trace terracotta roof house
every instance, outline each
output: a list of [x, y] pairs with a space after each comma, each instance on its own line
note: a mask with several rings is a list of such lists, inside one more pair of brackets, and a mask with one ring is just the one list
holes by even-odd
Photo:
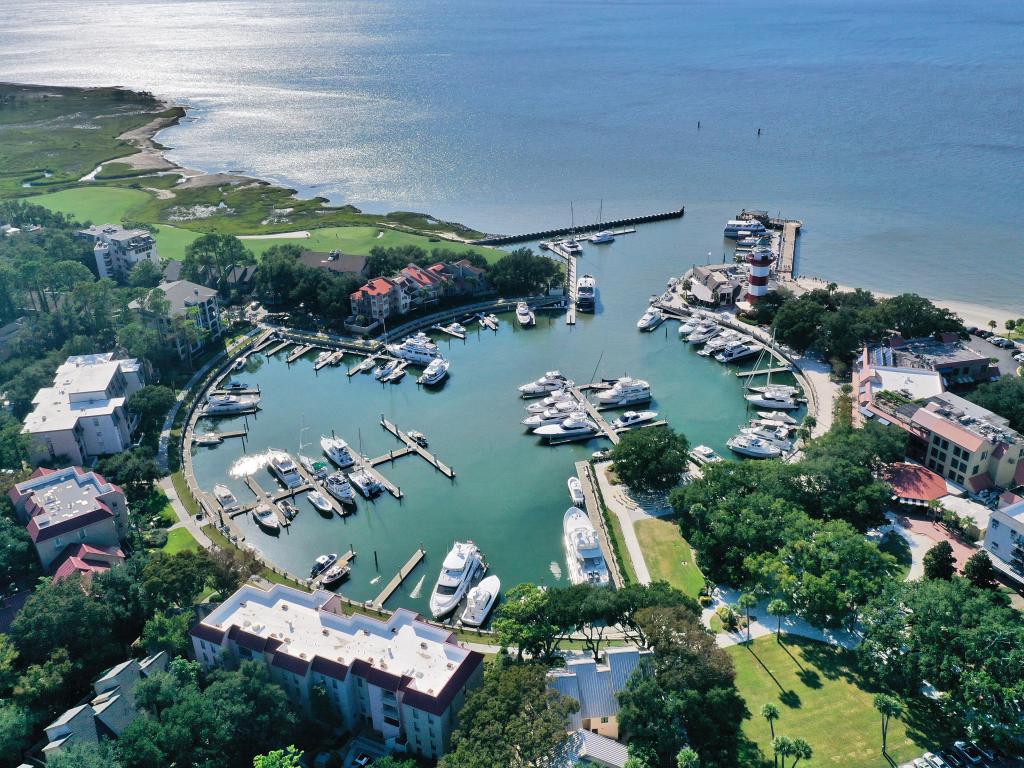
[[121, 549], [114, 547], [100, 547], [82, 543], [67, 546], [66, 550], [56, 559], [61, 563], [55, 570], [52, 578], [52, 582], [58, 582], [77, 574], [87, 583], [91, 581], [93, 575], [107, 571], [116, 565], [123, 564], [125, 560], [125, 556]]
[[950, 487], [942, 476], [919, 464], [901, 462], [887, 466], [882, 478], [892, 486], [895, 500], [902, 504], [913, 506], [927, 506], [929, 502], [937, 501], [956, 489]]
[[378, 277], [370, 280], [350, 295], [353, 315], [361, 315], [376, 320], [385, 319], [395, 314], [403, 314], [409, 311], [410, 305], [410, 298], [397, 281], [390, 278]]

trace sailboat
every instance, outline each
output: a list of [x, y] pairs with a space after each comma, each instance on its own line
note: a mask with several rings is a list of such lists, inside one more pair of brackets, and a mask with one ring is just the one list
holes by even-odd
[[[589, 241], [594, 244], [604, 244], [614, 242], [614, 237], [610, 231], [606, 230], [601, 230], [589, 238]], [[603, 200], [602, 198], [599, 208], [598, 224], [600, 227], [603, 217]]]
[[[745, 396], [745, 400], [750, 404], [758, 408], [772, 410], [794, 410], [800, 407], [800, 403], [794, 398], [797, 391], [795, 387], [771, 384], [771, 367], [768, 368], [766, 384], [762, 387], [755, 387], [750, 383], [753, 377], [748, 377], [747, 388], [748, 392]], [[769, 362], [771, 362], [771, 350], [774, 346], [775, 334], [773, 329], [770, 345], [764, 347], [755, 364], [754, 370], [760, 370], [765, 354], [769, 355]]]

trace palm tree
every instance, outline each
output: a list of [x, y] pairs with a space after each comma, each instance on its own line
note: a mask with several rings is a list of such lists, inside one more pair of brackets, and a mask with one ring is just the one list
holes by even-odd
[[749, 612], [751, 608], [757, 605], [758, 601], [757, 597], [751, 593], [742, 593], [737, 602], [738, 607], [744, 611], [746, 619], [746, 627], [747, 641], [749, 642], [751, 638], [750, 631], [750, 616]]
[[777, 618], [777, 642], [781, 644], [781, 623], [782, 617], [790, 613], [790, 608], [787, 602], [782, 599], [774, 599], [767, 605], [767, 612]]
[[[777, 706], [771, 703], [767, 703], [762, 706], [760, 712], [761, 716], [765, 718], [769, 724], [772, 741], [775, 741], [774, 721], [780, 718], [780, 712]], [[777, 764], [777, 756], [776, 758], [776, 766]]]
[[786, 757], [794, 754], [794, 744], [793, 740], [785, 736], [780, 736], [773, 739], [772, 744], [773, 752], [777, 760], [780, 756], [782, 759], [782, 765], [785, 766]]
[[813, 751], [808, 742], [801, 738], [798, 738], [793, 741], [793, 751], [792, 753], [795, 757], [794, 761], [791, 765], [791, 768], [794, 768], [801, 759], [805, 759], [809, 760], [813, 755]]
[[891, 717], [899, 717], [902, 713], [902, 706], [899, 700], [892, 696], [880, 693], [875, 695], [873, 700], [874, 706], [880, 713], [882, 717], [882, 753], [887, 755], [887, 734], [889, 721]]

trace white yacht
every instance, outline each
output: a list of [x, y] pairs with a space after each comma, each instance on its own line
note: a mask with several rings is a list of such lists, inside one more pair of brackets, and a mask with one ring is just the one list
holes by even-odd
[[275, 503], [277, 507], [286, 520], [291, 521], [299, 514], [299, 508], [290, 499], [283, 499]]
[[[533, 414], [523, 419], [521, 423], [529, 429], [534, 430], [544, 426], [560, 424], [567, 419], [570, 415], [579, 417], [586, 418], [586, 413], [578, 409], [578, 405], [573, 402], [566, 402], [550, 408], [539, 414]], [[558, 406], [568, 406], [564, 409]]]
[[516, 306], [516, 317], [520, 325], [524, 327], [529, 327], [535, 325], [536, 319], [534, 313], [526, 302], [518, 302]]
[[562, 241], [561, 245], [564, 250], [570, 254], [577, 256], [582, 253], [582, 246], [574, 239], [569, 239], [571, 240]]
[[453, 322], [448, 326], [448, 330], [455, 333], [463, 335], [467, 333], [467, 329], [462, 324], [457, 322]]
[[324, 484], [325, 490], [336, 499], [344, 504], [353, 504], [355, 500], [355, 494], [351, 484], [342, 472], [339, 471], [332, 474], [325, 479]]
[[316, 480], [321, 480], [327, 476], [329, 470], [329, 466], [326, 462], [300, 454], [298, 456], [300, 465]]
[[333, 352], [329, 351], [323, 351], [316, 357], [315, 362], [315, 366], [320, 367], [328, 364], [333, 356]]
[[423, 373], [417, 380], [419, 384], [430, 386], [436, 385], [444, 380], [448, 374], [450, 363], [447, 359], [439, 357], [431, 361], [427, 366]]
[[272, 508], [266, 504], [258, 504], [252, 511], [252, 516], [257, 525], [265, 531], [269, 533], [278, 533], [280, 530], [280, 523]]
[[348, 474], [348, 478], [350, 482], [359, 492], [364, 498], [371, 499], [379, 495], [384, 489], [382, 485], [368, 472], [364, 469], [359, 469]]
[[612, 422], [612, 427], [619, 429], [631, 427], [652, 421], [658, 417], [657, 412], [648, 410], [642, 411], [634, 411], [628, 410]]
[[318, 556], [315, 560], [310, 572], [311, 576], [315, 577], [332, 566], [338, 560], [338, 556], [335, 552], [330, 554]]
[[247, 383], [239, 381], [234, 381], [223, 388], [230, 392], [234, 392], [247, 390], [249, 388]]
[[391, 355], [415, 364], [426, 365], [436, 358], [442, 357], [437, 345], [422, 331], [398, 344], [390, 344], [385, 347]]
[[232, 415], [254, 412], [258, 409], [260, 402], [260, 395], [209, 394], [202, 410], [203, 414], [207, 416]]
[[761, 237], [749, 236], [738, 238], [736, 245], [736, 251], [749, 251], [755, 249], [761, 242]]
[[725, 460], [715, 451], [711, 448], [705, 445], [698, 445], [691, 449], [690, 454], [692, 459], [699, 464], [709, 464]]
[[782, 450], [775, 444], [762, 439], [741, 434], [729, 439], [726, 445], [735, 453], [752, 458], [777, 458], [782, 455]]
[[283, 484], [288, 488], [294, 488], [302, 485], [303, 481], [297, 465], [288, 453], [271, 449], [269, 453], [268, 470]]
[[796, 426], [799, 422], [791, 416], [783, 412], [771, 411], [758, 411], [757, 414], [761, 419], [768, 421], [772, 421], [792, 426]]
[[224, 512], [231, 512], [239, 509], [239, 503], [237, 499], [228, 487], [222, 484], [216, 484], [213, 488], [214, 495]]
[[779, 389], [772, 387], [766, 387], [761, 391], [753, 391], [744, 397], [748, 402], [757, 407], [780, 410], [793, 410], [800, 407], [800, 403], [793, 399], [792, 393], [785, 390]]
[[652, 331], [660, 325], [666, 318], [665, 312], [655, 307], [648, 307], [647, 311], [641, 316], [637, 323], [637, 328], [641, 331]]
[[497, 576], [491, 575], [481, 580], [479, 584], [468, 591], [466, 605], [459, 622], [465, 626], [478, 627], [484, 623], [497, 601], [500, 589], [500, 581]]
[[611, 232], [607, 230], [603, 230], [593, 235], [589, 239], [589, 241], [594, 244], [604, 244], [614, 242], [615, 239]]
[[591, 312], [595, 311], [596, 303], [596, 279], [591, 275], [585, 274], [577, 280], [577, 300], [576, 302], [577, 310], [581, 312]]
[[475, 577], [484, 567], [482, 556], [477, 546], [472, 541], [457, 542], [444, 559], [440, 573], [430, 598], [429, 605], [433, 618], [440, 618], [450, 613], [456, 608]]
[[564, 402], [576, 402], [570, 391], [563, 389], [554, 391], [554, 392], [540, 401], [532, 403], [526, 406], [527, 412], [532, 414], [541, 413], [548, 408]]
[[545, 439], [552, 440], [589, 437], [598, 433], [598, 427], [582, 412], [577, 412], [570, 415], [559, 423], [542, 426], [533, 430], [533, 433]]
[[347, 443], [339, 437], [327, 436], [322, 435], [320, 442], [321, 447], [326, 456], [335, 464], [343, 470], [354, 465], [355, 460]]
[[793, 446], [791, 441], [787, 439], [788, 435], [788, 431], [780, 428], [772, 428], [761, 425], [752, 425], [740, 429], [740, 434], [752, 438], [756, 438], [773, 444], [786, 453], [791, 450]]
[[543, 376], [533, 382], [520, 386], [519, 391], [523, 397], [539, 397], [551, 392], [565, 388], [569, 383], [559, 371], [555, 370], [546, 372]]
[[749, 342], [733, 342], [726, 346], [722, 351], [715, 355], [715, 359], [719, 362], [726, 363], [737, 361], [758, 354], [759, 350], [757, 346]]
[[239, 357], [232, 365], [232, 370], [242, 370], [245, 366], [247, 362], [247, 357]]
[[702, 356], [713, 356], [730, 344], [742, 338], [740, 333], [732, 329], [724, 329], [717, 335], [706, 342], [704, 347], [697, 353]]
[[328, 499], [326, 499], [318, 490], [312, 490], [307, 494], [307, 498], [312, 505], [319, 511], [325, 513], [333, 511], [333, 509]]
[[702, 323], [701, 319], [695, 317], [691, 317], [681, 323], [678, 329], [679, 336], [684, 338], [687, 337], [697, 329]]
[[585, 506], [585, 497], [580, 479], [577, 476], [573, 476], [568, 479], [568, 488], [571, 500], [574, 506], [581, 508]]
[[596, 396], [599, 406], [610, 407], [626, 406], [636, 403], [643, 403], [651, 400], [650, 384], [646, 381], [629, 377], [624, 377], [617, 380], [610, 389], [598, 392]]
[[721, 333], [721, 329], [716, 323], [706, 322], [696, 328], [690, 335], [686, 337], [686, 341], [696, 346], [703, 344]]
[[566, 553], [569, 580], [574, 584], [588, 583], [597, 586], [609, 586], [609, 572], [601, 548], [597, 532], [585, 512], [576, 507], [570, 507], [566, 512], [563, 519], [563, 537]]
[[401, 363], [397, 360], [393, 360], [377, 367], [374, 373], [375, 378], [382, 381], [387, 380], [398, 368]]
[[729, 220], [724, 229], [724, 237], [731, 239], [737, 239], [749, 237], [759, 237], [765, 235], [767, 231], [764, 225], [760, 222], [756, 220]]

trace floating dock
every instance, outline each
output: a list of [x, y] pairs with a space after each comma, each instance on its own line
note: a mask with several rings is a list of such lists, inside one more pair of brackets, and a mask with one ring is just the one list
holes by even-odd
[[576, 258], [567, 255], [566, 260], [566, 285], [565, 289], [568, 301], [565, 321], [567, 325], [575, 325], [576, 321], [577, 286], [576, 271]]
[[455, 471], [436, 458], [432, 453], [422, 446], [417, 443], [406, 433], [399, 429], [396, 425], [389, 421], [382, 415], [380, 421], [381, 426], [388, 432], [403, 442], [409, 453], [415, 453], [419, 455], [436, 469], [450, 479], [454, 479], [455, 475]]
[[498, 327], [495, 321], [490, 318], [486, 315], [481, 313], [478, 317], [479, 323], [484, 327], [488, 329], [493, 331], [497, 331]]
[[433, 329], [451, 336], [460, 340], [464, 340], [466, 337], [464, 333], [459, 333], [453, 330], [451, 330], [450, 325], [448, 326], [435, 325], [431, 327]]
[[[341, 566], [342, 567], [349, 566], [352, 560], [354, 560], [357, 554], [356, 551], [350, 548], [350, 550], [339, 557], [333, 567]], [[329, 569], [326, 569], [314, 578], [309, 587], [314, 590], [322, 588], [322, 584], [324, 577]]]
[[276, 334], [273, 330], [268, 330], [263, 334], [262, 338], [257, 341], [250, 350], [249, 354], [257, 353], [272, 344], [277, 340]]
[[289, 340], [283, 340], [268, 350], [266, 354], [269, 358], [275, 355], [293, 344], [293, 342]]
[[679, 218], [684, 217], [685, 207], [677, 210], [618, 219], [587, 225], [554, 229], [516, 235], [493, 235], [472, 242], [476, 245], [503, 245], [535, 240], [540, 240], [577, 233], [592, 232], [628, 227], [639, 224]]
[[382, 608], [387, 601], [416, 567], [423, 559], [425, 555], [425, 550], [420, 546], [414, 553], [410, 559], [403, 565], [392, 579], [388, 583], [376, 598], [372, 601], [372, 605], [379, 609]]
[[356, 374], [372, 370], [377, 360], [383, 357], [379, 352], [368, 356], [346, 372], [346, 376], [350, 377]]
[[738, 371], [735, 375], [739, 378], [750, 378], [762, 375], [765, 375], [781, 373], [790, 373], [793, 371], [792, 366], [786, 365], [788, 366], [780, 366], [757, 370], [745, 371]]
[[303, 356], [314, 348], [314, 345], [301, 345], [289, 354], [286, 360], [287, 363], [290, 364]]
[[573, 386], [569, 390], [583, 408], [605, 436], [611, 441], [613, 445], [617, 445], [621, 441], [618, 433], [613, 429], [608, 421], [599, 413], [597, 409], [587, 398], [578, 387]]

